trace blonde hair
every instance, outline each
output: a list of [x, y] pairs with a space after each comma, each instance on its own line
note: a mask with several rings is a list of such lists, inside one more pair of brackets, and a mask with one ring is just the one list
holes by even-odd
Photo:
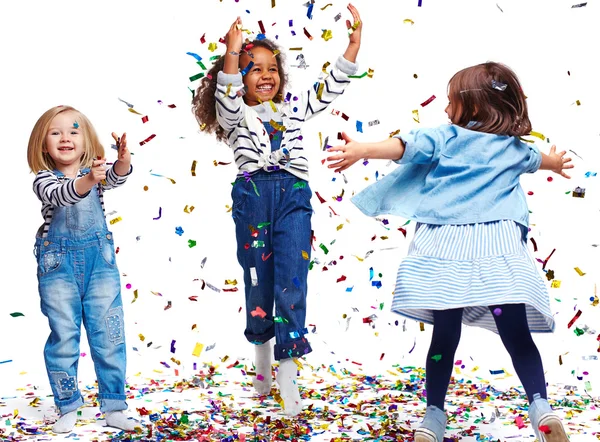
[[36, 173], [41, 170], [54, 170], [56, 166], [54, 161], [46, 151], [46, 137], [51, 124], [54, 118], [58, 115], [65, 112], [73, 112], [76, 116], [76, 120], [83, 135], [84, 151], [81, 160], [81, 167], [91, 167], [93, 160], [97, 157], [104, 157], [104, 149], [100, 142], [95, 129], [85, 115], [73, 107], [61, 105], [62, 106], [56, 106], [46, 111], [38, 120], [34, 126], [28, 144], [27, 157], [29, 166], [32, 172]]

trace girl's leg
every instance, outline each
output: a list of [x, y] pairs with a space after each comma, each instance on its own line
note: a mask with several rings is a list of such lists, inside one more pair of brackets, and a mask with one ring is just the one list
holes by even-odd
[[441, 410], [444, 410], [444, 403], [451, 376], [454, 363], [454, 356], [460, 340], [461, 334], [463, 308], [457, 309], [433, 311], [434, 323], [431, 345], [428, 352], [426, 364], [426, 378], [427, 406], [435, 406]]
[[85, 266], [83, 308], [83, 319], [86, 330], [99, 388], [98, 398], [100, 403], [100, 410], [105, 413], [106, 425], [128, 431], [134, 430], [137, 421], [129, 419], [123, 411], [127, 409], [125, 390], [126, 374], [126, 352], [123, 309], [120, 288], [120, 276], [117, 268], [111, 234], [98, 235], [98, 243], [86, 248], [83, 262]]
[[531, 336], [526, 317], [526, 308], [524, 304], [509, 304], [489, 307], [494, 317], [501, 339], [510, 355], [515, 369], [530, 401], [529, 416], [532, 426], [540, 442], [568, 442], [568, 437], [558, 416], [554, 414], [547, 400], [547, 394], [542, 362], [539, 352]]
[[76, 410], [84, 403], [78, 388], [77, 373], [78, 367], [81, 329], [82, 311], [81, 301], [78, 286], [73, 273], [72, 262], [76, 259], [71, 251], [60, 245], [51, 243], [46, 246], [40, 246], [38, 253], [38, 278], [42, 312], [48, 319], [51, 332], [44, 349], [44, 359], [55, 403], [62, 417], [53, 425], [53, 431], [62, 433], [70, 432], [76, 423]]
[[497, 326], [500, 337], [511, 358], [516, 372], [524, 388], [530, 403], [534, 400], [533, 396], [537, 393], [542, 398], [547, 399], [546, 386], [544, 372], [540, 354], [531, 336], [527, 320], [525, 304], [506, 304], [506, 305], [489, 306]]
[[276, 215], [273, 230], [273, 244], [275, 272], [274, 287], [276, 314], [279, 319], [275, 325], [276, 342], [275, 349], [275, 359], [280, 361], [277, 380], [284, 405], [284, 412], [289, 415], [296, 415], [303, 409], [297, 382], [297, 366], [294, 359], [313, 351], [305, 335], [307, 331], [305, 327], [308, 267], [310, 262], [311, 240], [311, 222], [312, 208], [310, 202], [312, 193], [307, 182], [292, 177], [282, 180], [279, 184]]
[[[271, 369], [272, 349], [270, 341], [275, 336], [273, 280], [274, 266], [271, 231], [273, 219], [273, 205], [270, 197], [273, 185], [269, 182], [256, 177], [253, 181], [261, 197], [258, 197], [251, 182], [240, 180], [236, 181], [232, 190], [233, 207], [232, 214], [235, 223], [238, 261], [243, 270], [246, 307], [246, 328], [244, 333], [247, 340], [255, 345], [255, 375], [253, 382], [256, 392], [261, 395], [269, 394], [272, 383], [272, 373]], [[258, 226], [263, 223], [270, 223], [263, 227]]]
[[434, 324], [432, 338], [426, 361], [426, 379], [427, 409], [423, 421], [415, 433], [415, 442], [443, 442], [447, 419], [444, 411], [444, 403], [452, 372], [455, 353], [459, 343], [461, 334], [463, 308], [433, 311]]

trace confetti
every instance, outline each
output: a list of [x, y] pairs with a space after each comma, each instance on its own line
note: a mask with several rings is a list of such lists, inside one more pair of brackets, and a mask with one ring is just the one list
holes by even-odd
[[13, 317], [20, 317], [24, 316], [24, 314], [20, 312], [13, 312], [15, 313], [10, 313], [10, 316]]
[[142, 146], [150, 141], [157, 136], [154, 134], [152, 134], [144, 140], [140, 142], [139, 143], [140, 146]]
[[[426, 106], [433, 101], [436, 97], [437, 96], [433, 95], [431, 97], [426, 100], [422, 103], [421, 102], [421, 107], [425, 107]], [[413, 112], [414, 114], [414, 111]], [[418, 119], [418, 116], [417, 117]]]

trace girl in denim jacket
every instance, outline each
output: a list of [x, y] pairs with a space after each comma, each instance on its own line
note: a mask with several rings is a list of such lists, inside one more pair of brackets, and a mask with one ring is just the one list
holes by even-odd
[[564, 442], [568, 440], [563, 425], [548, 405], [544, 372], [539, 352], [531, 336], [531, 332], [553, 332], [554, 326], [547, 288], [527, 250], [528, 209], [524, 193], [519, 183], [519, 175], [545, 169], [570, 179], [564, 170], [574, 167], [563, 152], [557, 153], [553, 145], [548, 156], [519, 138], [530, 133], [531, 129], [525, 98], [516, 75], [505, 65], [489, 62], [461, 70], [449, 81], [449, 103], [446, 110], [452, 124], [430, 129], [417, 130], [377, 143], [358, 143], [343, 135], [347, 145], [331, 148], [330, 167], [341, 172], [362, 158], [391, 159], [401, 164], [396, 170], [354, 197], [352, 202], [369, 216], [387, 213], [417, 220], [416, 234], [398, 271], [392, 310], [411, 319], [433, 324], [433, 333], [426, 363], [427, 408], [423, 422], [415, 434], [415, 442], [442, 442], [446, 423], [444, 403], [463, 323], [497, 332], [509, 353], [530, 402], [529, 417], [539, 440], [545, 442]]

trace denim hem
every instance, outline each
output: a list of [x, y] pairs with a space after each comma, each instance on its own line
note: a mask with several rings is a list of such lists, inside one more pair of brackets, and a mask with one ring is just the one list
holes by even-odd
[[292, 358], [299, 358], [313, 351], [307, 339], [304, 338], [299, 340], [283, 344], [276, 344], [274, 347], [274, 353], [275, 360], [280, 360]]
[[[125, 400], [125, 396], [123, 396], [123, 399], [103, 398], [99, 398], [101, 412], [105, 413], [110, 412], [127, 410], [128, 406]], [[112, 395], [115, 396], [117, 395]]]
[[266, 332], [262, 334], [253, 334], [247, 331], [243, 332], [246, 338], [250, 343], [257, 344], [263, 344], [267, 342], [272, 339], [275, 335], [274, 329], [272, 328], [271, 330]]
[[55, 404], [59, 410], [61, 415], [71, 412], [76, 410], [84, 404], [83, 398], [78, 390], [75, 396], [67, 400], [59, 400], [55, 399]]

